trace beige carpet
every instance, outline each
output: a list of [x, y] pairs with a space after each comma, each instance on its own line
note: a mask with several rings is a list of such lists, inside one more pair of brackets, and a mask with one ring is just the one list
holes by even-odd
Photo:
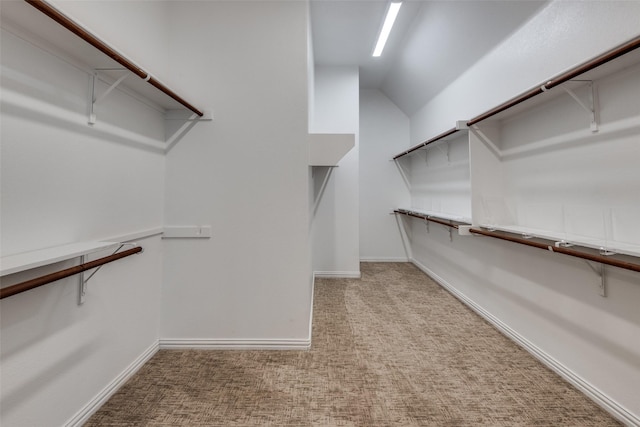
[[412, 265], [403, 263], [363, 263], [363, 279], [316, 280], [312, 350], [308, 351], [160, 351], [90, 419], [87, 426], [395, 426], [597, 426], [619, 425], [609, 415], [498, 332]]

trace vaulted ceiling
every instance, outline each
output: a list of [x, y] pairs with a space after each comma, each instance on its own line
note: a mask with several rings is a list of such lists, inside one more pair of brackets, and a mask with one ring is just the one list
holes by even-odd
[[311, 19], [315, 65], [358, 65], [360, 72], [360, 88], [377, 88], [387, 95], [406, 114], [410, 116], [481, 58], [498, 45], [543, 8], [548, 2], [541, 0], [408, 0], [404, 1], [384, 52], [380, 58], [373, 58], [371, 54], [389, 2], [384, 0], [311, 0]]

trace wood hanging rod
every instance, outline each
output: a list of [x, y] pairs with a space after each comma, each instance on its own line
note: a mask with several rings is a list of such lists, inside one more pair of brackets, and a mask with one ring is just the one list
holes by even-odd
[[4, 288], [0, 289], [0, 299], [12, 296], [58, 280], [78, 274], [83, 272], [120, 259], [143, 251], [143, 247], [136, 247], [82, 264], [42, 276], [23, 282]]
[[120, 54], [105, 43], [87, 31], [81, 26], [66, 16], [48, 3], [42, 0], [24, 0], [29, 4], [58, 23], [120, 64], [185, 107], [201, 117], [205, 114], [166, 86], [153, 77], [148, 73]]
[[447, 137], [459, 131], [456, 127], [448, 130], [434, 137], [415, 146], [404, 152], [393, 157], [393, 161], [397, 159], [413, 152], [430, 144]]
[[515, 97], [496, 107], [468, 121], [466, 125], [470, 126], [487, 119], [493, 116], [540, 94], [580, 75], [615, 59], [636, 49], [640, 48], [640, 36], [639, 36], [611, 50], [588, 61], [544, 82], [536, 87]]
[[637, 272], [640, 272], [640, 265], [602, 255], [592, 254], [561, 246], [557, 247], [552, 244], [545, 243], [531, 240], [504, 233], [480, 229], [472, 228], [468, 231], [473, 234], [482, 235], [537, 248], [567, 255], [591, 261]]
[[423, 220], [440, 224], [451, 228], [458, 229], [460, 225], [450, 222], [454, 220], [448, 220], [439, 218], [424, 214], [420, 214], [408, 211], [398, 210], [394, 210], [394, 213], [408, 216], [418, 218]]

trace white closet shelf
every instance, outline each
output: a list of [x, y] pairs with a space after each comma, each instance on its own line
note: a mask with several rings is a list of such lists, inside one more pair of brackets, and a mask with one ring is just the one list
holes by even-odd
[[490, 230], [502, 231], [517, 234], [528, 237], [534, 238], [536, 237], [557, 242], [561, 242], [583, 247], [601, 250], [601, 249], [623, 255], [627, 255], [636, 257], [640, 257], [640, 246], [628, 243], [608, 240], [604, 240], [571, 234], [514, 225], [499, 225], [481, 224], [480, 227]]
[[463, 132], [463, 135], [468, 133], [468, 128], [465, 121], [457, 121], [456, 126], [432, 138], [420, 143], [401, 153], [400, 153], [393, 157], [393, 160], [396, 160], [406, 155], [408, 155], [416, 151], [435, 143], [440, 142], [444, 142], [449, 141], [453, 139], [459, 138], [458, 132]]
[[398, 211], [405, 211], [409, 213], [413, 213], [421, 215], [425, 215], [431, 217], [439, 219], [448, 220], [465, 223], [471, 224], [471, 218], [459, 215], [448, 213], [439, 212], [420, 209], [414, 208], [399, 208]]
[[477, 124], [488, 119], [492, 122], [506, 120], [563, 93], [562, 91], [551, 91], [558, 86], [570, 87], [583, 84], [587, 81], [596, 80], [636, 64], [640, 58], [640, 35], [621, 45], [592, 59], [574, 67], [539, 84], [525, 92], [468, 121], [467, 126], [472, 127]]
[[337, 166], [338, 162], [355, 146], [355, 134], [328, 134], [312, 133], [309, 136], [308, 148], [309, 162], [309, 166]]
[[0, 258], [0, 276], [8, 275], [47, 265], [67, 260], [96, 252], [107, 250], [114, 250], [119, 247], [120, 243], [116, 242], [108, 242], [90, 241], [88, 242], [80, 242], [21, 253]]
[[[204, 114], [153, 76], [151, 72], [139, 66], [116, 48], [111, 46], [45, 1], [37, 0], [30, 5], [25, 1], [10, 1], [2, 2], [2, 27], [89, 72], [100, 70], [100, 73], [114, 80], [123, 75], [123, 71], [129, 69], [133, 76], [126, 78], [121, 85], [151, 101], [165, 110], [191, 110], [199, 116]], [[62, 20], [75, 29], [68, 29], [58, 22]]]

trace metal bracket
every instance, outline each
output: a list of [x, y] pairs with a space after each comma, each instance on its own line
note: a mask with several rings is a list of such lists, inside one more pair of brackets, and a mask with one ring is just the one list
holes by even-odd
[[566, 241], [564, 240], [559, 241], [555, 242], [555, 246], [558, 247], [570, 248], [570, 247], [574, 246], [574, 244]]
[[[78, 305], [84, 304], [86, 295], [88, 281], [101, 269], [103, 265], [99, 265], [96, 269], [92, 271], [90, 275], [85, 279], [84, 271], [79, 273], [79, 286], [78, 301]], [[117, 249], [112, 253], [112, 255], [117, 253], [121, 249], [126, 246], [130, 246], [134, 247], [138, 245], [135, 243], [121, 243]], [[87, 261], [87, 255], [81, 255], [81, 264], [85, 264]]]
[[599, 250], [600, 255], [607, 256], [615, 255], [616, 253], [617, 252], [611, 251], [603, 247], [600, 247]]
[[[599, 268], [594, 266], [590, 261], [586, 260], [585, 261], [587, 264], [600, 278], [599, 292], [600, 296], [605, 297], [607, 296], [606, 277], [606, 265], [601, 263], [599, 264]], [[602, 247], [599, 249], [599, 253], [604, 256], [610, 256], [615, 254], [615, 252], [610, 251]]]
[[[453, 229], [454, 228], [443, 225], [442, 226], [449, 231], [449, 238], [451, 242], [453, 241], [453, 237], [452, 232], [453, 234]], [[428, 234], [430, 231], [430, 226], [429, 228], [430, 220], [431, 216], [426, 216], [425, 218], [425, 222], [427, 231]]]
[[[86, 285], [87, 281], [84, 278], [84, 272], [80, 272], [79, 277], [79, 284], [78, 301], [78, 305], [80, 305], [84, 304], [85, 300], [86, 290]], [[87, 259], [87, 255], [82, 255], [81, 260], [81, 264], [82, 264], [86, 263]]]
[[407, 174], [403, 168], [401, 163], [398, 159], [394, 159], [394, 163], [398, 170], [400, 174], [407, 189], [410, 190], [411, 188], [411, 182]]
[[600, 296], [605, 297], [607, 296], [606, 280], [605, 267], [607, 267], [603, 264], [599, 264], [599, 268], [594, 266], [590, 261], [586, 260], [585, 261], [595, 274], [599, 276], [600, 280], [599, 291]]
[[447, 159], [447, 163], [450, 164], [450, 145], [448, 141], [445, 141], [444, 144], [446, 144], [446, 151], [440, 146], [443, 144], [436, 144], [436, 148], [438, 148], [439, 149], [441, 153], [445, 154], [445, 155]]
[[123, 68], [118, 68], [109, 70], [117, 70], [126, 71], [126, 73], [118, 79], [103, 93], [99, 96], [97, 96], [96, 85], [96, 81], [98, 78], [98, 71], [102, 70], [104, 69], [95, 69], [90, 78], [91, 82], [91, 90], [89, 102], [90, 104], [90, 108], [88, 122], [90, 124], [95, 124], [96, 122], [95, 105], [107, 97], [126, 77], [130, 75], [129, 71]]
[[592, 133], [598, 132], [599, 128], [596, 118], [595, 105], [595, 89], [592, 81], [588, 81], [588, 101], [589, 105], [585, 105], [585, 103], [570, 89], [564, 86], [561, 86], [563, 90], [573, 98], [579, 105], [582, 108], [589, 114], [591, 123], [590, 128]]

